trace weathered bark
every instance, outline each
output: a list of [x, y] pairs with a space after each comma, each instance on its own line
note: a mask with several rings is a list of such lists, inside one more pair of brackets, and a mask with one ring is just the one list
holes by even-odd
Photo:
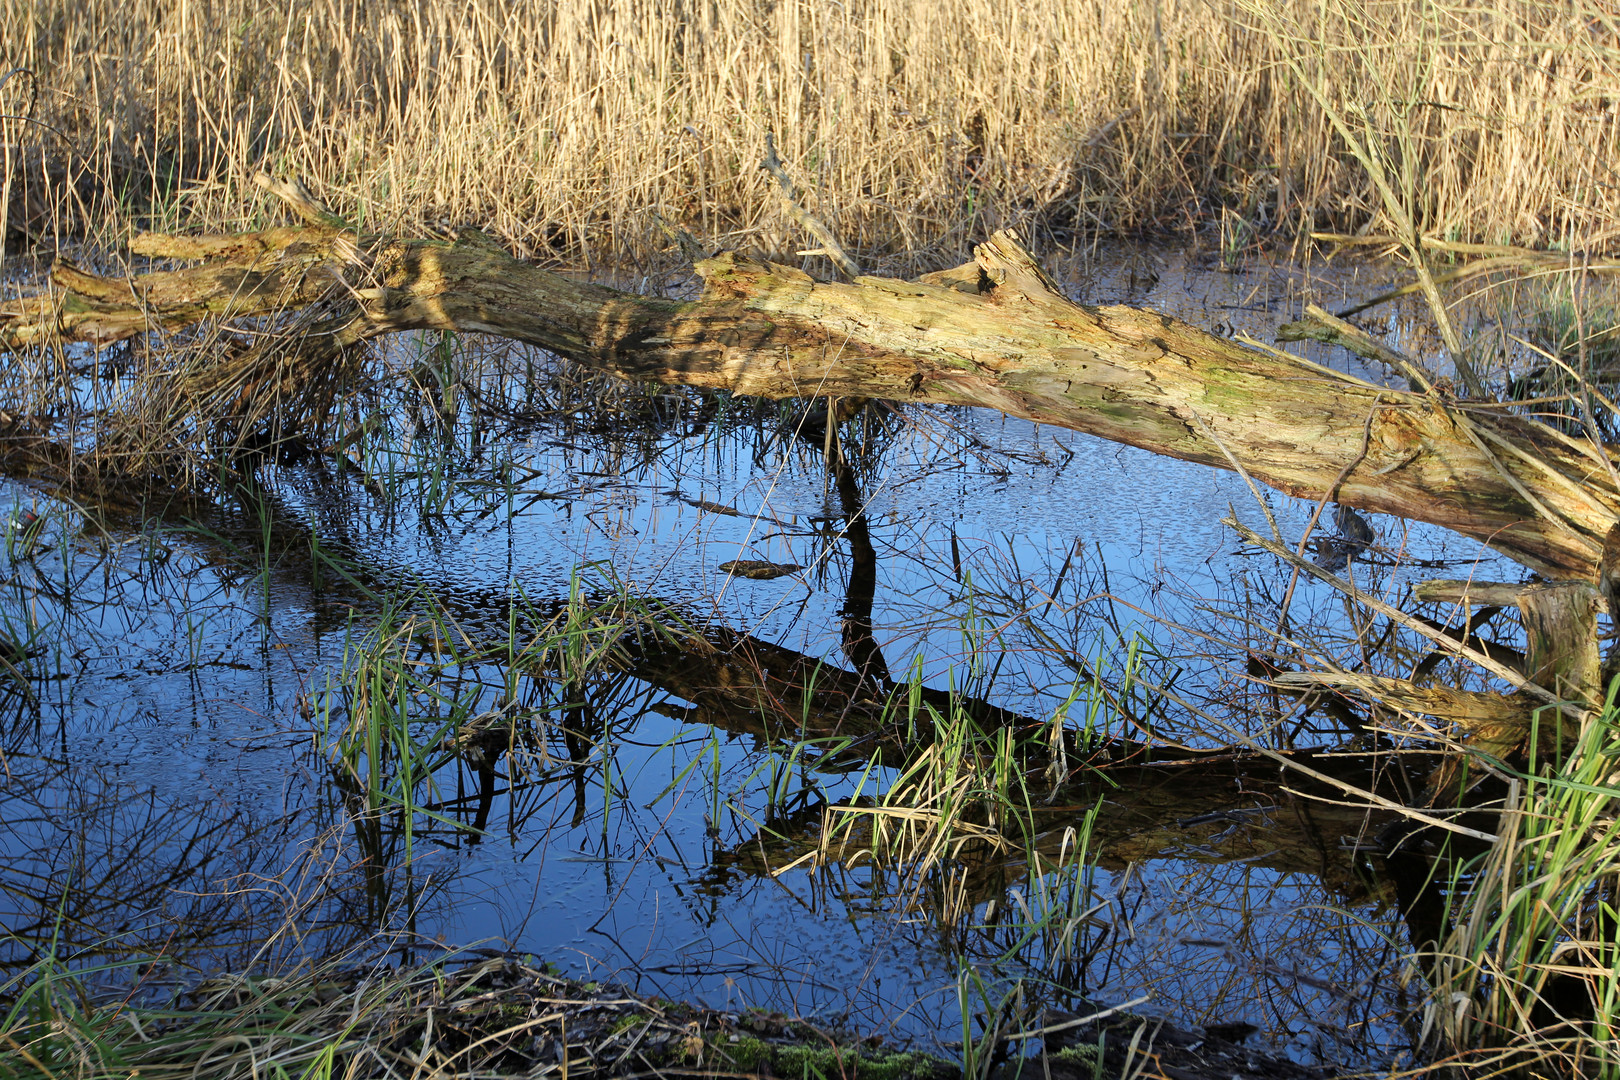
[[1607, 531], [1620, 515], [1614, 463], [1603, 451], [1525, 418], [1445, 396], [1382, 388], [1284, 354], [1248, 348], [1153, 311], [1071, 303], [1009, 234], [997, 234], [977, 250], [973, 265], [911, 282], [863, 276], [848, 284], [818, 282], [796, 270], [727, 253], [697, 265], [705, 286], [699, 300], [681, 302], [629, 294], [524, 265], [476, 231], [454, 241], [371, 241], [326, 224], [245, 235], [191, 239], [143, 236], [131, 244], [139, 254], [209, 260], [205, 266], [111, 281], [61, 265], [47, 294], [0, 305], [0, 349], [66, 339], [102, 344], [157, 328], [177, 328], [210, 317], [258, 316], [341, 297], [347, 305], [317, 345], [332, 349], [390, 332], [428, 328], [489, 333], [530, 343], [626, 378], [727, 389], [767, 397], [844, 395], [986, 407], [1216, 467], [1237, 468], [1280, 491], [1444, 525], [1553, 576], [1592, 578]]
[[1463, 690], [1442, 686], [1421, 686], [1407, 680], [1352, 672], [1312, 672], [1282, 672], [1273, 681], [1280, 688], [1290, 690], [1320, 688], [1330, 688], [1343, 692], [1360, 694], [1386, 707], [1438, 717], [1458, 723], [1466, 729], [1475, 730], [1485, 727], [1524, 730], [1533, 709], [1539, 704], [1522, 696]]

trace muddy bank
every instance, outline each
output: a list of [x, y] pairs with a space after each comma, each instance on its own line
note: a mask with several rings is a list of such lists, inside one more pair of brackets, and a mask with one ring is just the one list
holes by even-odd
[[1324, 1080], [1337, 1072], [1295, 1064], [1242, 1045], [1252, 1028], [1240, 1023], [1189, 1031], [1124, 1009], [1102, 1008], [1080, 1015], [1040, 1011], [1025, 1016], [1013, 1010], [977, 1019], [971, 1044], [902, 1049], [803, 1019], [761, 1009], [718, 1010], [633, 992], [621, 986], [567, 978], [533, 957], [476, 950], [452, 959], [405, 968], [329, 970], [288, 978], [215, 976], [161, 1005], [124, 1000], [85, 1009], [80, 1015], [11, 1028], [4, 1036], [12, 1063], [91, 1076], [114, 1070], [149, 1077], [257, 1075], [268, 1067], [279, 1075], [344, 1076], [357, 1080], [427, 1074], [534, 1080], [661, 1077], [816, 1077], [825, 1080], [1005, 1080], [1026, 1075], [1093, 1080]]

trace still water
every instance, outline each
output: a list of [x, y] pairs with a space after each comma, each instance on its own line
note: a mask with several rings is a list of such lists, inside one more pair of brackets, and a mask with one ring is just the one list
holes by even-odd
[[[928, 1047], [961, 1035], [961, 1015], [993, 1008], [1013, 988], [1056, 1010], [1128, 1002], [1182, 1025], [1250, 1023], [1259, 1042], [1304, 1061], [1384, 1060], [1404, 1046], [1413, 999], [1402, 990], [1404, 927], [1368, 843], [1376, 820], [1283, 791], [1275, 766], [1162, 762], [1034, 791], [1037, 859], [966, 848], [926, 866], [879, 858], [838, 836], [839, 805], [870, 806], [908, 767], [813, 700], [770, 700], [773, 673], [820, 669], [823, 686], [893, 677], [1075, 731], [1103, 716], [1112, 736], [1192, 751], [1252, 738], [1276, 748], [1349, 746], [1352, 733], [1330, 715], [1274, 699], [1251, 679], [1249, 648], [1268, 649], [1291, 571], [1238, 545], [1222, 516], [1266, 528], [1256, 497], [1239, 477], [981, 411], [876, 409], [844, 431], [851, 472], [839, 483], [797, 411], [682, 392], [604, 389], [542, 356], [497, 344], [396, 342], [384, 362], [398, 374], [355, 400], [367, 434], [328, 458], [276, 467], [253, 498], [185, 518], [115, 522], [11, 482], [0, 616], [8, 646], [0, 823], [0, 964], [7, 979], [46, 956], [157, 993], [213, 970], [282, 967], [312, 958], [480, 945], [529, 953], [577, 974], [725, 1008], [761, 1007]], [[1224, 274], [1176, 252], [1139, 249], [1087, 270], [1074, 285], [1091, 302], [1132, 302], [1264, 341], [1303, 303], [1374, 291], [1376, 272], [1275, 266]], [[363, 672], [385, 653], [423, 678], [400, 702], [422, 755], [412, 813], [366, 801], [337, 763], [339, 735], [364, 707]], [[571, 600], [576, 614], [615, 596], [679, 619], [691, 637], [650, 648], [633, 634], [613, 661], [568, 678], [519, 654]], [[1350, 572], [1389, 599], [1420, 577], [1514, 573], [1444, 531], [1376, 519], [1377, 547]], [[1365, 615], [1303, 580], [1288, 611], [1299, 650], [1355, 668], [1410, 670], [1412, 644], [1386, 638], [1371, 656]], [[529, 742], [507, 739], [483, 758], [450, 755], [446, 722], [516, 715], [531, 721]], [[1314, 506], [1263, 493], [1290, 540], [1297, 541]], [[796, 568], [765, 580], [720, 569], [736, 559]], [[1062, 934], [1037, 916], [1060, 908], [1071, 915]], [[1320, 349], [1311, 358], [1383, 377]], [[1077, 859], [1073, 845], [1090, 812], [1090, 844]]]

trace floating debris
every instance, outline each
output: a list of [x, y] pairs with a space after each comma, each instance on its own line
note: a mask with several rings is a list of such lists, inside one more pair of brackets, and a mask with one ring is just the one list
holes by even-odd
[[719, 565], [718, 569], [735, 576], [758, 580], [769, 580], [797, 573], [806, 568], [797, 564], [782, 564], [759, 560], [733, 560]]
[[1352, 557], [1358, 550], [1341, 538], [1331, 537], [1321, 537], [1311, 541], [1316, 553], [1312, 560], [1316, 565], [1330, 573], [1338, 573], [1347, 567]]
[[1313, 563], [1333, 574], [1343, 570], [1358, 556], [1363, 555], [1376, 539], [1374, 531], [1365, 517], [1350, 507], [1339, 505], [1335, 507], [1334, 518], [1338, 537], [1322, 537], [1312, 541], [1316, 552]]
[[704, 499], [685, 496], [677, 489], [670, 489], [665, 494], [691, 506], [707, 512], [738, 517], [744, 517], [749, 516], [734, 507]]
[[1350, 507], [1339, 505], [1335, 511], [1335, 521], [1340, 537], [1355, 551], [1361, 551], [1374, 543], [1375, 539], [1374, 531], [1366, 518]]

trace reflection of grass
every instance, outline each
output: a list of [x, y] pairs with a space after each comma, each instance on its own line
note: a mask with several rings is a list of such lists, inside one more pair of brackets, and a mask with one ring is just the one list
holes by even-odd
[[[1089, 686], [1078, 681], [1048, 722], [1018, 732], [1009, 727], [988, 725], [976, 718], [965, 699], [941, 709], [921, 699], [921, 669], [912, 668], [909, 694], [903, 685], [891, 699], [899, 729], [909, 732], [908, 743], [917, 747], [876, 798], [835, 811], [844, 818], [823, 829], [823, 848], [842, 847], [859, 831], [872, 859], [926, 873], [971, 851], [977, 857], [1028, 858], [1037, 874], [1044, 872], [1043, 857], [1036, 851], [1037, 811], [1055, 789], [1050, 768], [1032, 776], [1029, 762], [1049, 763], [1061, 757], [1053, 747], [1089, 748], [1091, 740], [1117, 726], [1110, 705], [1118, 699], [1098, 681]], [[1064, 725], [1073, 707], [1084, 699], [1082, 731], [1073, 732]], [[1139, 657], [1134, 649], [1128, 652], [1122, 684], [1130, 688]], [[1083, 834], [1062, 846], [1082, 855], [1085, 845]], [[1088, 669], [1101, 670], [1100, 660]]]
[[117, 543], [88, 512], [66, 500], [5, 510], [0, 528], [0, 715], [20, 704], [36, 715], [41, 702], [37, 684], [72, 667], [74, 661], [92, 648], [115, 650], [120, 643], [115, 629], [124, 603], [148, 581], [161, 582], [166, 578], [169, 550], [152, 536], [143, 536], [138, 543]]
[[1526, 402], [1531, 411], [1545, 422], [1578, 436], [1590, 427], [1610, 441], [1620, 432], [1620, 409], [1616, 406], [1620, 385], [1620, 311], [1611, 305], [1584, 298], [1577, 302], [1570, 287], [1560, 284], [1536, 311], [1527, 341], [1521, 342], [1533, 353], [1534, 365], [1508, 382], [1508, 398]]
[[[444, 802], [445, 780], [479, 720], [499, 713], [501, 738], [485, 749], [512, 777], [546, 770], [550, 745], [568, 756], [564, 766], [601, 793], [604, 831], [625, 788], [615, 764], [621, 712], [600, 694], [646, 653], [714, 649], [664, 607], [636, 599], [608, 573], [592, 596], [579, 575], [551, 617], [515, 604], [507, 634], [473, 643], [429, 598], [415, 597], [412, 613], [387, 616], [352, 644], [344, 671], [320, 701], [327, 751], [356, 810], [397, 821]], [[1055, 826], [1046, 800], [1061, 777], [1046, 770], [1055, 745], [1071, 753], [1121, 725], [1113, 710], [1121, 692], [1102, 683], [1097, 662], [1044, 723], [997, 724], [961, 692], [926, 691], [920, 666], [881, 703], [870, 703], [878, 732], [904, 732], [905, 756], [889, 745], [888, 761], [844, 782], [855, 794], [831, 814], [821, 839], [827, 852], [859, 843], [871, 861], [894, 870], [883, 903], [924, 904], [948, 933], [970, 933], [987, 875], [1022, 877], [1029, 885], [1010, 892], [999, 928], [1008, 962], [1052, 973], [1083, 968], [1095, 953], [1098, 926], [1108, 914], [1092, 897], [1088, 814]], [[860, 728], [832, 736], [814, 734], [826, 719], [811, 712], [819, 678], [834, 701], [836, 674], [810, 665], [798, 673], [805, 685], [774, 687], [784, 698], [756, 704], [768, 713], [790, 697], [803, 712], [799, 733], [767, 727], [751, 763], [721, 752], [721, 729], [700, 722], [698, 739], [671, 735], [672, 777], [653, 803], [694, 781], [706, 792], [700, 801], [716, 836], [727, 819], [752, 821], [768, 835], [778, 814], [810, 812], [825, 799], [817, 768], [848, 769]], [[730, 658], [704, 656], [708, 677], [747, 688], [743, 650]], [[993, 678], [982, 662], [968, 681], [979, 692], [991, 691]], [[1124, 676], [1126, 700], [1141, 653], [1128, 648]], [[1000, 993], [1000, 976], [985, 975], [985, 993]], [[882, 794], [863, 802], [861, 789], [881, 783]]]
[[[1065, 745], [1064, 720], [1085, 691], [1079, 683], [1049, 722], [1020, 735], [1010, 728], [985, 726], [965, 708], [937, 709], [901, 692], [897, 697], [905, 729], [917, 733], [918, 750], [870, 797], [856, 796], [826, 810], [816, 862], [854, 865], [865, 859], [894, 874], [889, 901], [904, 910], [923, 911], [939, 932], [958, 942], [962, 957], [957, 987], [963, 1026], [963, 1067], [965, 1076], [988, 1076], [1007, 1031], [1025, 1025], [1023, 979], [1034, 972], [1058, 985], [1074, 985], [1065, 975], [1083, 971], [1098, 948], [1098, 929], [1108, 925], [1110, 904], [1095, 897], [1090, 835], [1097, 808], [1054, 827], [1054, 813], [1046, 803], [1056, 790], [1046, 769], [1031, 772], [1030, 760], [1047, 761], [1052, 747]], [[1105, 702], [1092, 701], [1085, 711], [1088, 734], [1113, 725]], [[998, 935], [1002, 942], [987, 965], [966, 960]], [[985, 1028], [976, 1036], [970, 1029], [975, 1007], [983, 1012]], [[1005, 965], [1027, 973], [1008, 981], [999, 974]], [[860, 786], [875, 781], [870, 770]], [[1136, 664], [1127, 662], [1127, 683]], [[914, 690], [921, 673], [913, 669]]]
[[513, 597], [505, 635], [469, 631], [451, 610], [426, 593], [414, 593], [385, 605], [370, 629], [350, 635], [342, 666], [313, 701], [319, 747], [353, 810], [362, 817], [397, 819], [409, 862], [417, 815], [454, 831], [468, 827], [433, 808], [444, 801], [443, 785], [464, 769], [491, 780], [499, 760], [514, 784], [528, 774], [547, 771], [558, 757], [576, 769], [590, 762], [600, 771], [605, 814], [614, 798], [613, 729], [627, 718], [612, 700], [624, 688], [627, 651], [639, 635], [670, 635], [674, 616], [636, 599], [604, 567], [603, 595], [589, 594], [579, 572], [573, 576], [569, 594], [549, 617]]
[[[407, 861], [413, 840], [412, 829], [424, 786], [431, 788], [434, 771], [447, 757], [439, 747], [458, 721], [469, 714], [469, 702], [446, 694], [431, 676], [436, 663], [417, 659], [419, 636], [450, 644], [445, 624], [428, 616], [412, 616], [391, 605], [382, 612], [376, 627], [348, 644], [343, 670], [316, 707], [320, 748], [326, 753], [339, 787], [347, 794], [356, 813], [373, 815], [396, 809], [403, 824]], [[431, 716], [426, 733], [419, 717], [426, 711]], [[440, 706], [448, 710], [448, 717], [439, 717]]]

